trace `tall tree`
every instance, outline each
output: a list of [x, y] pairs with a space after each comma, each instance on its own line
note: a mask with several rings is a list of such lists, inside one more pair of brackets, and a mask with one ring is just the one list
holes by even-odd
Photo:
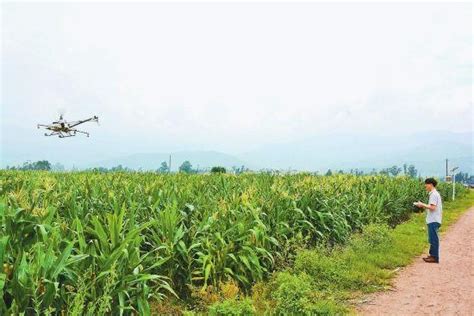
[[418, 173], [418, 172], [414, 165], [410, 165], [408, 168], [408, 172], [407, 170], [409, 176], [413, 178], [416, 178]]
[[192, 173], [193, 169], [192, 171], [192, 164], [188, 161], [184, 161], [179, 168], [179, 171], [185, 173]]
[[213, 167], [211, 169], [211, 173], [226, 173], [226, 168], [224, 167], [218, 166]]
[[395, 165], [391, 167], [388, 170], [388, 171], [391, 175], [396, 176], [401, 172], [401, 168]]
[[169, 172], [169, 167], [166, 161], [163, 161], [160, 166], [158, 170], [157, 169], [158, 173], [165, 173]]
[[17, 168], [19, 169], [22, 170], [44, 170], [48, 171], [51, 170], [51, 166], [50, 162], [46, 160], [42, 160], [42, 161], [31, 162], [29, 161], [25, 162], [22, 167]]

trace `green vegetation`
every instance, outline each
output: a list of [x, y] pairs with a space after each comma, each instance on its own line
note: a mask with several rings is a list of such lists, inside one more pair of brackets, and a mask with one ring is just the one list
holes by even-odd
[[211, 168], [211, 173], [226, 173], [226, 171], [225, 167], [217, 166]]
[[185, 161], [180, 165], [179, 170], [179, 172], [188, 173], [192, 173], [193, 171], [192, 165], [189, 161]]
[[32, 162], [28, 161], [23, 163], [23, 165], [16, 167], [7, 167], [7, 169], [16, 170], [44, 170], [49, 171], [47, 170], [52, 170], [52, 167], [49, 161], [45, 160], [41, 160], [41, 161]]
[[[258, 295], [254, 297], [254, 305], [258, 308], [256, 313], [261, 314], [271, 309], [277, 314], [325, 315], [350, 313], [353, 301], [362, 294], [387, 289], [398, 268], [408, 265], [413, 259], [427, 248], [425, 214], [416, 214], [409, 220], [391, 230], [387, 225], [379, 224], [368, 225], [362, 233], [353, 235], [345, 247], [318, 247], [314, 249], [299, 251], [293, 266], [286, 271], [274, 273], [269, 282], [259, 284], [254, 287]], [[467, 195], [453, 202], [446, 203], [443, 219], [442, 232], [462, 215], [465, 210], [474, 205], [474, 192], [470, 191]]]
[[[386, 255], [387, 245], [394, 247], [398, 241], [394, 232], [412, 222], [391, 228], [408, 219], [412, 212], [412, 202], [425, 197], [421, 181], [405, 177], [335, 175], [323, 177], [302, 174], [285, 176], [267, 174], [243, 175], [216, 174], [206, 175], [135, 173], [130, 172], [102, 173], [98, 172], [54, 173], [34, 171], [0, 171], [0, 260], [4, 266], [0, 276], [0, 314], [29, 314], [65, 313], [72, 314], [151, 314], [151, 306], [163, 312], [163, 308], [181, 306], [185, 309], [220, 314], [246, 315], [267, 310], [282, 314], [301, 313], [332, 313], [344, 310], [341, 304], [353, 290], [376, 289], [388, 278], [391, 259], [402, 265], [405, 257], [397, 253]], [[440, 190], [445, 200], [450, 189], [441, 185]], [[364, 252], [364, 260], [358, 259]]]
[[223, 302], [218, 302], [210, 306], [209, 311], [209, 315], [250, 315], [255, 314], [255, 310], [252, 304], [252, 301], [248, 298], [240, 300], [232, 299], [221, 301]]
[[159, 173], [168, 173], [170, 172], [168, 164], [166, 161], [163, 161], [157, 171]]

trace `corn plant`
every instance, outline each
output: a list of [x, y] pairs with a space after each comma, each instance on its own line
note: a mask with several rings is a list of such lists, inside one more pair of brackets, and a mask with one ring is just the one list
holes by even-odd
[[[245, 293], [255, 282], [267, 278], [271, 272], [291, 264], [297, 250], [318, 245], [332, 246], [347, 241], [350, 235], [372, 223], [384, 223], [394, 226], [408, 218], [412, 212], [412, 202], [426, 198], [421, 180], [403, 177], [338, 175], [325, 177], [302, 174], [284, 176], [265, 174], [159, 175], [151, 173], [101, 173], [87, 172], [63, 173], [0, 171], [0, 258], [3, 268], [0, 272], [0, 314], [57, 314], [86, 315], [109, 314], [117, 315], [150, 314], [149, 302], [162, 300], [172, 296], [190, 300], [193, 289], [218, 289], [227, 282], [236, 282]], [[445, 199], [449, 193], [449, 188], [441, 183], [439, 189]]]

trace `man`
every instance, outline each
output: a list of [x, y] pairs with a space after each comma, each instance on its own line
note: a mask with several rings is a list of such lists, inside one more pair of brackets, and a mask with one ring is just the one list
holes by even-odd
[[416, 202], [415, 205], [420, 208], [425, 208], [427, 212], [426, 219], [427, 226], [428, 230], [428, 238], [430, 245], [429, 256], [422, 259], [428, 263], [439, 263], [439, 243], [438, 230], [441, 225], [442, 219], [442, 202], [441, 197], [439, 193], [436, 189], [437, 182], [434, 178], [429, 178], [425, 180], [425, 187], [429, 194], [429, 200], [428, 204], [420, 202]]

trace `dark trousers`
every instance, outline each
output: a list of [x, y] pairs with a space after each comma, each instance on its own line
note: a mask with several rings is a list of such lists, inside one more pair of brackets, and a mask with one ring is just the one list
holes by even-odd
[[441, 224], [436, 222], [432, 222], [432, 223], [427, 224], [428, 228], [428, 240], [430, 244], [429, 254], [439, 260], [439, 243], [438, 230], [441, 225]]

